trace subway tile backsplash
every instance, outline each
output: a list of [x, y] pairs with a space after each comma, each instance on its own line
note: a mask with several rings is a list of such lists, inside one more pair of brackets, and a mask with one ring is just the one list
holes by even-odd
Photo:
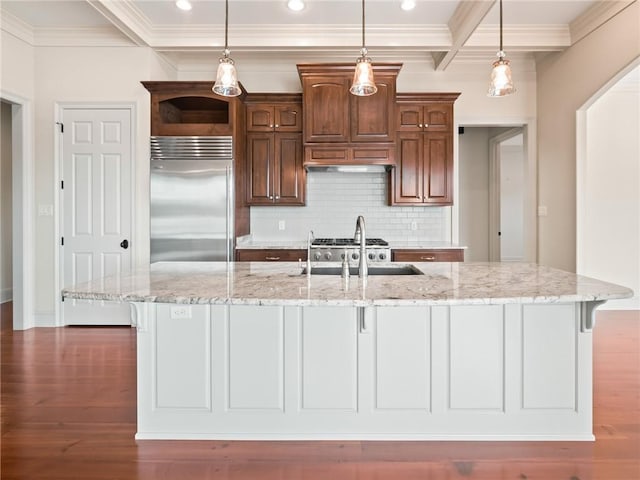
[[[251, 233], [254, 241], [288, 240], [306, 240], [309, 230], [313, 230], [316, 237], [348, 237], [353, 235], [357, 216], [364, 215], [366, 223], [366, 233], [368, 237], [380, 237], [390, 241], [447, 241], [449, 238], [447, 230], [447, 207], [391, 207], [387, 205], [387, 179], [385, 173], [354, 173], [309, 171], [307, 177], [307, 198], [305, 207], [251, 207]], [[284, 231], [279, 228], [284, 222]]]

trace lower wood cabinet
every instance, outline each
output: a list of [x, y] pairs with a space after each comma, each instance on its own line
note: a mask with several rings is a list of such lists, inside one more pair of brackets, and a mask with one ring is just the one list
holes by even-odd
[[236, 261], [275, 261], [294, 262], [299, 260], [306, 261], [307, 257], [307, 251], [304, 249], [236, 249]]
[[392, 260], [398, 262], [460, 262], [464, 261], [464, 249], [458, 249], [394, 249], [392, 252]]

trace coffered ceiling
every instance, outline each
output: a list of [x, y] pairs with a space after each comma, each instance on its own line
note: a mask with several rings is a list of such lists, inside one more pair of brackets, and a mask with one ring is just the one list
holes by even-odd
[[[224, 0], [190, 0], [194, 8], [186, 12], [178, 9], [172, 0], [0, 0], [0, 18], [3, 29], [35, 46], [100, 45], [134, 45], [151, 47], [174, 64], [182, 59], [210, 58], [221, 50], [224, 43]], [[416, 57], [428, 59], [436, 70], [443, 70], [453, 63], [496, 54], [499, 40], [499, 9], [497, 0], [416, 0], [414, 10], [405, 11], [400, 8], [401, 0], [367, 0], [366, 5], [366, 43], [371, 56], [376, 59]], [[229, 0], [229, 44], [233, 55], [329, 55], [336, 59], [352, 59], [357, 56], [361, 42], [361, 0], [305, 0], [306, 8], [298, 12], [287, 9], [287, 0]], [[509, 57], [538, 55], [567, 48], [635, 1], [551, 0], [503, 0], [504, 22], [504, 47]]]

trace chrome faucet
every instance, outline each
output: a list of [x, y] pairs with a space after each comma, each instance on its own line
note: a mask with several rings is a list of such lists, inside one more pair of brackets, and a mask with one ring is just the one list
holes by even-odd
[[308, 234], [307, 253], [307, 258], [306, 267], [307, 275], [310, 276], [311, 274], [311, 244], [314, 238], [314, 233], [311, 229]]
[[366, 252], [366, 243], [365, 222], [363, 216], [358, 216], [354, 236], [354, 243], [360, 243], [360, 253], [359, 258], [358, 273], [359, 277], [364, 278], [368, 277], [368, 270]]

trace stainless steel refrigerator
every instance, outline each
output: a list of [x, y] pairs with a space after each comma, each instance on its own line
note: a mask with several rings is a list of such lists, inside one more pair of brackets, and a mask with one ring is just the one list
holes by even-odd
[[150, 194], [150, 263], [161, 261], [232, 261], [234, 227], [232, 137], [228, 136], [204, 137], [151, 137]]

